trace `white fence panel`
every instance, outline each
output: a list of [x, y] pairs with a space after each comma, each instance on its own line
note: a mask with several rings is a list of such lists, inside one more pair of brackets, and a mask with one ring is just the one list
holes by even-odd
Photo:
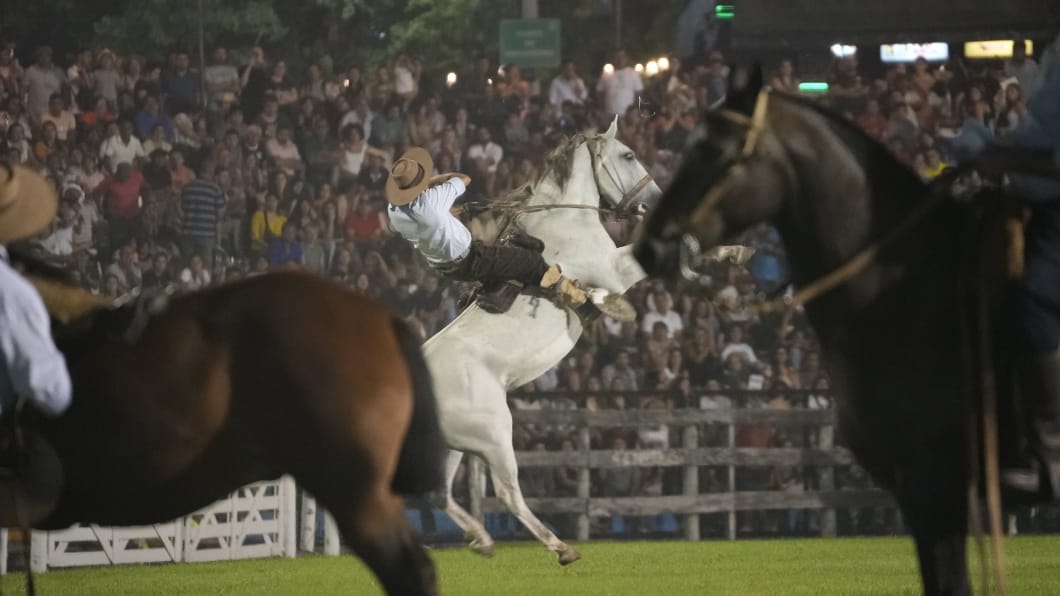
[[[50, 532], [34, 531], [30, 566], [37, 573], [56, 568], [135, 563], [190, 562], [228, 560], [283, 556], [296, 557], [295, 483], [291, 478], [285, 477], [280, 480], [249, 485], [238, 490], [225, 499], [197, 512], [170, 522], [148, 526], [111, 528], [91, 525]], [[6, 530], [0, 536], [0, 573], [6, 572], [7, 534]]]

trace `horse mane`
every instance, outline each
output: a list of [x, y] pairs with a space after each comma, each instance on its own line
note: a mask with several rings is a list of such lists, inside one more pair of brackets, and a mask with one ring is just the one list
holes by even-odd
[[513, 205], [522, 203], [530, 197], [541, 183], [551, 178], [559, 187], [564, 187], [573, 173], [576, 151], [582, 145], [593, 139], [583, 133], [578, 133], [566, 138], [546, 157], [544, 167], [535, 175], [533, 179], [511, 190], [499, 199], [497, 203]]

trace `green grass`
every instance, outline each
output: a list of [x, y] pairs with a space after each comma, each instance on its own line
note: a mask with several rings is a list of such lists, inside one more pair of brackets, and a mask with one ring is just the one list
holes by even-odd
[[[920, 594], [912, 543], [900, 538], [878, 539], [829, 539], [684, 543], [680, 542], [592, 543], [577, 545], [584, 559], [564, 569], [541, 546], [526, 544], [500, 544], [493, 559], [485, 559], [462, 548], [431, 550], [440, 575], [442, 594], [464, 596], [652, 595], [829, 596], [887, 596]], [[111, 567], [48, 572], [37, 577], [40, 592], [49, 596], [78, 595], [277, 595], [381, 594], [366, 568], [353, 558], [312, 556], [295, 560], [273, 559], [221, 563]], [[1007, 541], [1010, 595], [1060, 595], [1060, 537], [1020, 537]], [[5, 576], [2, 583], [4, 594], [24, 594], [22, 574]]]

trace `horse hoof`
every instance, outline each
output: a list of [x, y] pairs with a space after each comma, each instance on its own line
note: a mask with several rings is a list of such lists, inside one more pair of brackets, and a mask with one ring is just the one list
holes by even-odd
[[469, 545], [472, 551], [485, 557], [490, 558], [493, 556], [494, 552], [492, 543], [487, 544], [479, 543], [478, 541], [474, 541]]
[[559, 563], [564, 566], [568, 565], [580, 559], [581, 556], [574, 548], [568, 547], [559, 554]]

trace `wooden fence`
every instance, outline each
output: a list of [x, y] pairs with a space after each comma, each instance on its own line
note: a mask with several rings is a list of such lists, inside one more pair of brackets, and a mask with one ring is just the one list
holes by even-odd
[[[808, 509], [821, 510], [821, 535], [836, 535], [836, 508], [894, 507], [892, 497], [877, 489], [842, 490], [836, 488], [835, 467], [854, 465], [854, 458], [848, 450], [833, 445], [834, 413], [830, 410], [788, 410], [727, 408], [658, 410], [646, 409], [596, 411], [544, 409], [512, 411], [515, 425], [576, 427], [577, 445], [573, 451], [517, 451], [520, 467], [576, 468], [578, 477], [576, 497], [526, 498], [531, 509], [540, 514], [572, 514], [577, 516], [576, 540], [589, 540], [591, 517], [675, 515], [682, 517], [683, 536], [689, 540], [699, 540], [699, 514], [728, 513], [728, 536], [735, 539], [737, 511]], [[591, 471], [627, 467], [682, 467], [682, 491], [680, 495], [631, 497], [600, 497], [591, 495]], [[676, 429], [682, 446], [662, 449], [598, 450], [589, 448], [592, 428], [632, 428], [661, 425]], [[736, 492], [736, 469], [745, 466], [815, 467], [817, 489]], [[816, 448], [765, 448], [736, 446], [737, 429], [742, 425], [768, 425], [781, 428], [813, 429], [818, 439]], [[486, 496], [485, 468], [475, 457], [469, 466], [470, 510], [480, 521], [486, 513], [507, 511], [496, 498]], [[702, 466], [718, 466], [727, 469], [729, 492], [700, 493], [699, 473]], [[703, 425], [722, 425], [726, 431], [726, 446], [701, 448], [699, 434]]]

